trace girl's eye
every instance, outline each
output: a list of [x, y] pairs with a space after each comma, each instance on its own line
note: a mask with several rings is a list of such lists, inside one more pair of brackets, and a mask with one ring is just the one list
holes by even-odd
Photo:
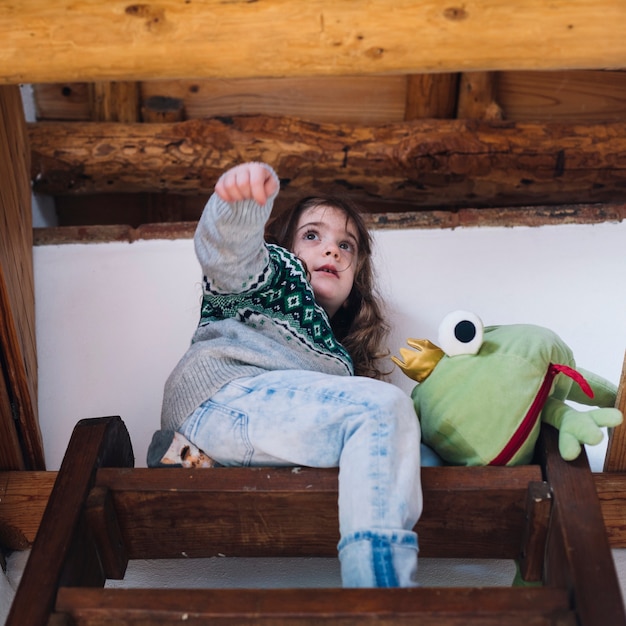
[[303, 236], [303, 239], [308, 240], [314, 240], [318, 238], [317, 232], [313, 231], [306, 231]]
[[351, 243], [347, 242], [343, 242], [339, 244], [339, 248], [348, 252], [352, 252], [354, 251], [354, 247]]

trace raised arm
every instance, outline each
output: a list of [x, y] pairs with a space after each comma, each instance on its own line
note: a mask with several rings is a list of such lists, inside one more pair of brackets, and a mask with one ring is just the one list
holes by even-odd
[[272, 167], [262, 163], [245, 163], [230, 169], [220, 177], [200, 219], [195, 236], [196, 252], [209, 288], [222, 293], [236, 293], [244, 291], [256, 280], [267, 264], [267, 252], [264, 242], [264, 227], [279, 189], [279, 181]]

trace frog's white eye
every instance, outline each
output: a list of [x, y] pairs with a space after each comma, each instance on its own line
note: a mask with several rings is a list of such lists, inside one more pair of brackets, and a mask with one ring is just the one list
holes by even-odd
[[445, 317], [439, 327], [438, 345], [449, 357], [466, 354], [476, 354], [482, 345], [483, 339], [483, 324], [480, 318], [472, 312], [462, 311], [454, 311]]

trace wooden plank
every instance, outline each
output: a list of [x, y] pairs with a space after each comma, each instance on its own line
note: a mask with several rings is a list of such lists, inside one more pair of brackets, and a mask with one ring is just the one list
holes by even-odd
[[581, 70], [582, 71], [508, 72], [497, 72], [496, 100], [504, 111], [506, 119], [513, 121], [573, 121], [581, 123], [616, 121], [626, 121], [626, 71], [595, 71]]
[[91, 121], [91, 106], [89, 88], [89, 83], [84, 82], [78, 83], [71, 83], [42, 83], [33, 85], [33, 95], [37, 120], [71, 121]]
[[[143, 104], [152, 98], [163, 97], [175, 98], [182, 101], [186, 118], [191, 119], [238, 114], [286, 115], [319, 122], [380, 123], [403, 120], [406, 95], [406, 76], [387, 76], [343, 77], [321, 76], [302, 78], [295, 77], [275, 78], [179, 80], [155, 80], [140, 83], [140, 98]], [[41, 83], [33, 86], [38, 120], [90, 120], [89, 85], [85, 83]]]
[[13, 471], [11, 472], [0, 472], [0, 543], [12, 550], [22, 550], [30, 548], [33, 543], [58, 472], [34, 471]]
[[[405, 119], [421, 118], [434, 111], [433, 117], [455, 117], [458, 74], [438, 74], [399, 76], [371, 76], [246, 79], [156, 80], [139, 83], [143, 102], [152, 97], [167, 96], [182, 100], [187, 118], [194, 119], [224, 115], [247, 114], [286, 115], [317, 122], [378, 123], [402, 121], [406, 101], [409, 108]], [[502, 109], [505, 119], [512, 121], [573, 121], [586, 123], [626, 120], [626, 71], [586, 70], [561, 70], [557, 71], [501, 71], [495, 73], [495, 100]], [[86, 121], [90, 119], [89, 85], [85, 83], [41, 83], [33, 86], [38, 121], [67, 120]]]
[[562, 459], [558, 450], [558, 432], [554, 428], [544, 425], [540, 439], [539, 450], [547, 481], [552, 489], [554, 503], [549, 535], [548, 555], [545, 567], [547, 584], [561, 586], [565, 583], [571, 591], [581, 626], [595, 626], [601, 624], [616, 626], [626, 626], [626, 613], [597, 494], [585, 451], [574, 461], [567, 462]]
[[91, 490], [87, 499], [85, 510], [89, 527], [94, 537], [106, 579], [123, 579], [128, 563], [128, 557], [117, 519], [117, 515], [109, 490], [96, 487]]
[[30, 154], [20, 92], [17, 86], [0, 86], [0, 361], [6, 394], [2, 393], [4, 404], [1, 413], [0, 436], [4, 441], [0, 469], [45, 469], [45, 464], [42, 439], [38, 421], [37, 400], [37, 366], [32, 249], [31, 189], [29, 180]]
[[6, 622], [6, 626], [46, 626], [47, 617], [53, 608], [58, 584], [102, 585], [104, 581], [103, 572], [84, 521], [83, 509], [98, 466], [110, 464], [118, 466], [133, 466], [132, 446], [123, 422], [118, 418], [101, 418], [96, 420], [84, 420], [78, 423], [74, 430], [43, 516], [39, 530]]
[[626, 21], [626, 4], [613, 0], [554, 0], [548, 4], [541, 0], [478, 0], [469, 5], [452, 6], [442, 0], [397, 0], [390, 11], [387, 0], [335, 0], [240, 2], [207, 1], [200, 3], [163, 0], [158, 4], [129, 4], [120, 0], [68, 3], [63, 0], [27, 0], [16, 9], [12, 4], [0, 3], [0, 82], [25, 83], [95, 80], [130, 80], [166, 78], [298, 76], [446, 72], [520, 69], [623, 68], [626, 49], [623, 26]]
[[163, 95], [182, 99], [188, 119], [249, 114], [284, 115], [318, 122], [374, 123], [397, 122], [403, 120], [406, 91], [406, 78], [402, 76], [315, 76], [306, 78], [296, 77], [272, 78], [187, 80], [165, 81], [147, 81], [141, 83], [142, 100]]
[[549, 589], [513, 588], [471, 589], [467, 588], [363, 589], [267, 589], [260, 590], [206, 589], [179, 590], [114, 589], [92, 590], [64, 588], [59, 591], [56, 610], [74, 617], [76, 626], [106, 626], [157, 623], [161, 625], [182, 623], [196, 626], [200, 624], [252, 624], [266, 626], [304, 626], [322, 623], [330, 623], [342, 626], [371, 623], [380, 626], [419, 624], [423, 626], [456, 626], [478, 624], [485, 626], [575, 626], [576, 620], [563, 590]]
[[33, 165], [32, 175], [36, 191], [53, 194], [140, 192], [209, 193], [225, 168], [236, 162], [263, 159], [272, 164], [281, 177], [283, 189], [299, 195], [318, 192], [348, 194], [356, 200], [391, 201], [419, 207], [516, 206], [531, 204], [557, 204], [624, 201], [626, 194], [626, 173], [620, 156], [626, 152], [626, 124], [547, 124], [453, 120], [421, 120], [373, 126], [309, 123], [289, 117], [243, 116], [189, 121], [176, 124], [35, 123], [29, 125]]
[[[110, 491], [129, 558], [176, 558], [183, 553], [190, 558], [217, 556], [335, 556], [339, 537], [337, 514], [337, 471], [306, 468], [215, 468], [210, 471], [159, 469], [118, 470], [111, 468], [98, 471], [96, 485]], [[425, 503], [424, 512], [416, 528], [420, 538], [420, 555], [428, 557], [515, 558], [519, 555], [525, 521], [525, 508], [528, 483], [542, 479], [537, 465], [515, 468], [423, 468], [422, 475]]]
[[549, 527], [552, 504], [552, 497], [549, 484], [545, 482], [537, 482], [529, 484], [526, 507], [526, 523], [519, 562], [520, 572], [524, 581], [530, 582], [543, 580], [543, 576], [546, 542]]
[[[34, 540], [56, 476], [57, 472], [34, 471], [22, 472], [0, 472], [0, 543], [12, 550], [22, 550], [31, 547]], [[626, 548], [626, 473], [595, 473], [593, 477], [610, 543], [612, 548]], [[424, 475], [428, 477], [430, 469], [424, 468]], [[427, 511], [424, 520], [428, 519]]]

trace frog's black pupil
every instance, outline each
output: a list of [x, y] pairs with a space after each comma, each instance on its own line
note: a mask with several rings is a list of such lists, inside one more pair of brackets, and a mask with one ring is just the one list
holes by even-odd
[[454, 334], [457, 340], [463, 343], [468, 343], [472, 341], [476, 335], [476, 327], [471, 321], [465, 320], [458, 323], [457, 324], [454, 329]]

